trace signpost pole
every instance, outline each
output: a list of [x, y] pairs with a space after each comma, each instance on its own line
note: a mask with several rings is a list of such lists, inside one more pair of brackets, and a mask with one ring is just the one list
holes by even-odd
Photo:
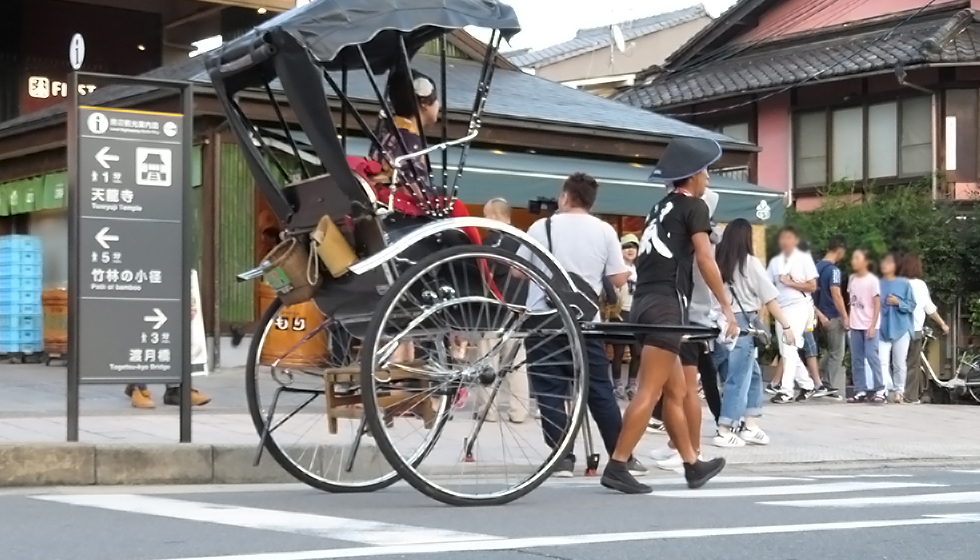
[[188, 84], [181, 91], [181, 103], [183, 115], [183, 157], [185, 164], [183, 168], [183, 184], [185, 189], [182, 211], [182, 244], [184, 248], [182, 255], [182, 299], [184, 303], [182, 314], [182, 347], [184, 351], [181, 358], [180, 415], [180, 443], [191, 443], [192, 374], [191, 353], [192, 344], [191, 311], [191, 278], [190, 271], [192, 267], [189, 248], [192, 242], [189, 224], [192, 213], [190, 190], [192, 184], [191, 149], [193, 145], [193, 88]]
[[[69, 257], [68, 292], [68, 351], [67, 408], [67, 441], [76, 443], [79, 439], [79, 430], [80, 378], [77, 343], [79, 332], [78, 297], [79, 285], [79, 258]], [[69, 174], [67, 179], [68, 183], [67, 196], [69, 213], [69, 255], [77, 255], [79, 250], [79, 241], [76, 234], [79, 223], [79, 176], [80, 172], [79, 159], [79, 123], [78, 74], [74, 72], [69, 75], [70, 100], [67, 121], [67, 153]]]

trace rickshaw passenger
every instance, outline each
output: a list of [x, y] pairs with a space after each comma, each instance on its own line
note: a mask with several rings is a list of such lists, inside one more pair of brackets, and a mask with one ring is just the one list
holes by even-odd
[[[404, 71], [394, 70], [389, 78], [387, 92], [396, 127], [394, 131], [386, 119], [382, 121], [379, 140], [383, 148], [393, 159], [405, 155], [399, 136], [411, 154], [422, 149], [422, 131], [417, 128], [420, 120], [423, 128], [438, 123], [441, 105], [433, 81], [422, 73], [413, 70], [411, 81]], [[416, 190], [426, 196], [434, 195], [431, 188], [429, 166], [425, 157], [416, 157], [403, 162], [397, 178], [397, 187], [404, 187], [411, 191]], [[377, 183], [391, 183], [393, 170], [376, 146], [373, 145], [368, 158], [379, 162], [383, 168], [381, 174], [375, 178]]]

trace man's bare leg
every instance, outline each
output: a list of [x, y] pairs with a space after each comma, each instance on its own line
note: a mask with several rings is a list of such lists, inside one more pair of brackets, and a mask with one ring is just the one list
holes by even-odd
[[702, 409], [698, 391], [698, 366], [686, 366], [682, 368], [686, 387], [686, 395], [684, 403], [684, 410], [692, 445], [696, 456], [700, 455], [701, 430], [702, 422]]
[[669, 437], [685, 463], [694, 464], [697, 460], [698, 455], [690, 436], [691, 432], [689, 419], [686, 410], [688, 389], [683, 369], [678, 358], [673, 370], [664, 387], [664, 421]]
[[[680, 364], [677, 355], [666, 350], [650, 346], [643, 346], [636, 397], [629, 403], [623, 417], [623, 426], [612, 459], [627, 462], [644, 433], [653, 410], [662, 393], [665, 384], [671, 373]], [[663, 403], [666, 409], [667, 403]]]

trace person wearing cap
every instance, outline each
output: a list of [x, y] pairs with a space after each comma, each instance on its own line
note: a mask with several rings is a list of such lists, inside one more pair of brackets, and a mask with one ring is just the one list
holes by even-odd
[[[627, 344], [613, 344], [613, 350], [612, 369], [613, 381], [616, 386], [616, 396], [620, 399], [632, 399], [636, 390], [636, 380], [639, 368], [641, 348], [639, 344], [630, 344], [630, 362], [626, 382], [622, 378], [622, 366]], [[630, 271], [627, 283], [620, 287], [617, 292], [620, 306], [619, 316], [611, 319], [615, 322], [622, 322], [628, 319], [636, 284], [636, 272], [635, 261], [639, 246], [639, 238], [634, 234], [630, 233], [623, 236], [620, 241], [622, 250], [623, 259]]]
[[[718, 143], [710, 139], [674, 138], [667, 147], [651, 176], [651, 181], [674, 185], [674, 190], [652, 207], [641, 239], [637, 267], [637, 284], [629, 320], [636, 324], [674, 326], [684, 324], [693, 290], [693, 272], [695, 263], [720, 306], [727, 323], [726, 336], [731, 339], [738, 335], [738, 326], [725, 294], [719, 270], [712, 254], [710, 236], [712, 230], [708, 205], [701, 199], [709, 182], [707, 168], [721, 157], [722, 150]], [[639, 391], [624, 413], [624, 425], [612, 457], [604, 470], [601, 482], [603, 486], [625, 493], [650, 493], [652, 488], [637, 481], [628, 471], [627, 462], [644, 432], [658, 398], [663, 392], [665, 424], [670, 437], [682, 459], [685, 478], [689, 487], [698, 489], [724, 469], [724, 458], [702, 461], [697, 454], [701, 426], [689, 421], [685, 409], [688, 388], [679, 356], [683, 339], [682, 333], [663, 331], [636, 335], [642, 346]]]

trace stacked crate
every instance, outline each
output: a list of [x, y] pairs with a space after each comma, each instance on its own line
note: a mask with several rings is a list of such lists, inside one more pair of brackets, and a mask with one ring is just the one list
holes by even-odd
[[42, 257], [41, 242], [38, 237], [25, 235], [0, 236], [0, 354], [8, 355], [13, 354], [28, 355], [43, 352], [43, 315], [41, 302], [42, 286]]

